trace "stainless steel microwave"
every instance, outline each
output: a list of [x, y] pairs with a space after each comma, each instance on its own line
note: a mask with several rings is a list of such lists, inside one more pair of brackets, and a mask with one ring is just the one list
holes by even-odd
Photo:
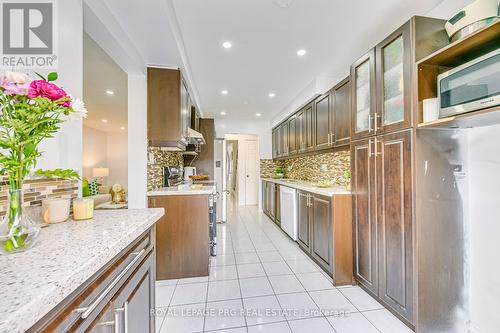
[[439, 113], [439, 117], [441, 118], [483, 109], [500, 105], [500, 48], [487, 54], [439, 75], [438, 78], [438, 96], [440, 108]]

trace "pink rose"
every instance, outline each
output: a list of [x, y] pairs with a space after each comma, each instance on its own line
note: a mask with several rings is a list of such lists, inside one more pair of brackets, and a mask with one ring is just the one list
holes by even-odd
[[[68, 97], [67, 93], [62, 89], [54, 84], [43, 80], [36, 80], [31, 82], [28, 93], [28, 98], [34, 98], [40, 96], [47, 98], [51, 100], [58, 100], [65, 97]], [[68, 108], [70, 107], [70, 101], [64, 101], [61, 105]]]

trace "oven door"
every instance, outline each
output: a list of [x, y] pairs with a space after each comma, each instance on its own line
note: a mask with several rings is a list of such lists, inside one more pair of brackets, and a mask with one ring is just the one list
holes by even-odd
[[442, 74], [438, 78], [438, 92], [440, 107], [440, 118], [492, 107], [500, 105], [500, 49], [472, 61]]

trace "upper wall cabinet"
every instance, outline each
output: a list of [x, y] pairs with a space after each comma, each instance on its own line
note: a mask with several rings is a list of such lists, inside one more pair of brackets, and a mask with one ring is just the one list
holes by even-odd
[[394, 32], [351, 66], [351, 87], [352, 97], [351, 118], [351, 131], [354, 140], [374, 135], [392, 132], [409, 128], [415, 125], [414, 121], [415, 117], [412, 102], [413, 72], [413, 64], [417, 61], [447, 44], [448, 38], [443, 27], [443, 21], [437, 19], [415, 16]]
[[148, 96], [148, 103], [147, 107], [148, 111], [148, 142], [150, 146], [157, 147], [168, 147], [177, 150], [185, 150], [187, 143], [187, 129], [190, 124], [189, 110], [190, 100], [188, 91], [182, 79], [180, 70], [157, 68], [147, 68], [147, 74]]
[[411, 127], [411, 64], [412, 58], [411, 53], [410, 22], [409, 22], [394, 32], [383, 41], [376, 46], [375, 52], [376, 56], [377, 104], [377, 112], [375, 112], [374, 125], [374, 131], [383, 133]]
[[333, 99], [333, 114], [330, 118], [333, 123], [329, 126], [332, 130], [332, 139], [334, 147], [339, 147], [351, 144], [350, 143], [350, 112], [351, 108], [350, 91], [350, 78], [348, 77], [339, 83], [332, 89]]
[[351, 74], [352, 114], [352, 118], [351, 122], [352, 126], [351, 131], [353, 139], [363, 138], [368, 136], [374, 132], [373, 122], [375, 117], [376, 86], [375, 85], [375, 53], [373, 49], [356, 61], [351, 67]]
[[332, 97], [330, 92], [328, 92], [323, 95], [319, 97], [314, 101], [315, 105], [315, 113], [314, 132], [315, 146], [316, 150], [321, 150], [330, 147], [332, 143], [331, 140], [332, 129], [331, 126], [333, 122], [330, 118], [332, 117]]

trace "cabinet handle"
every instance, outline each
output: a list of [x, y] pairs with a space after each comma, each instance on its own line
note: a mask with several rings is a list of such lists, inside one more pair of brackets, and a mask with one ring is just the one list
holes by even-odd
[[380, 113], [376, 112], [375, 115], [374, 121], [375, 129], [376, 133], [378, 130], [382, 130], [382, 127], [378, 125], [381, 124], [382, 116]]
[[140, 260], [143, 254], [145, 253], [146, 249], [142, 249], [140, 252], [132, 253], [135, 257], [106, 288], [97, 298], [96, 300], [87, 307], [78, 308], [75, 310], [77, 313], [81, 313], [81, 318], [84, 319], [88, 318], [90, 315], [118, 283], [132, 268], [136, 263], [136, 262]]
[[328, 133], [328, 146], [332, 145], [331, 144], [331, 133]]
[[372, 139], [369, 139], [368, 145], [368, 149], [369, 155], [370, 157], [374, 157], [375, 155], [375, 154], [372, 148]]
[[373, 123], [374, 117], [372, 115], [368, 115], [369, 127], [368, 132], [371, 133], [373, 132]]

